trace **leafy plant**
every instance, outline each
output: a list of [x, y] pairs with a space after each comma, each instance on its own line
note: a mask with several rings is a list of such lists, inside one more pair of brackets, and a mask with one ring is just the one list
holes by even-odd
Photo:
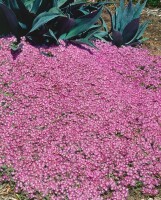
[[21, 41], [20, 40], [21, 36], [25, 36], [27, 40], [35, 44], [40, 43], [50, 44], [52, 43], [59, 44], [58, 39], [69, 40], [73, 40], [78, 42], [82, 42], [92, 46], [93, 45], [90, 40], [94, 34], [94, 30], [98, 30], [100, 27], [97, 23], [101, 15], [103, 5], [107, 4], [107, 2], [103, 3], [102, 2], [94, 4], [86, 4], [82, 1], [66, 0], [36, 0], [31, 2], [25, 1], [24, 3], [20, 0], [4, 0], [0, 5], [0, 20], [4, 22], [0, 28], [0, 35], [3, 36], [12, 33], [17, 38], [17, 42]]
[[111, 31], [109, 31], [106, 29], [108, 32], [108, 37], [105, 38], [109, 41], [112, 41], [113, 44], [119, 47], [123, 45], [127, 46], [128, 45], [134, 46], [140, 44], [147, 39], [142, 37], [145, 30], [149, 22], [149, 20], [146, 21], [140, 25], [139, 22], [141, 13], [144, 8], [146, 4], [147, 0], [145, 0], [143, 4], [140, 3], [140, 0], [138, 2], [135, 6], [132, 4], [132, 0], [129, 0], [129, 2], [127, 6], [125, 6], [124, 0], [120, 0], [120, 6], [115, 8], [117, 9], [113, 15], [111, 15]]
[[[148, 6], [153, 7], [161, 7], [161, 1], [159, 0], [147, 0], [147, 6], [150, 7]], [[133, 1], [135, 2], [137, 0]]]

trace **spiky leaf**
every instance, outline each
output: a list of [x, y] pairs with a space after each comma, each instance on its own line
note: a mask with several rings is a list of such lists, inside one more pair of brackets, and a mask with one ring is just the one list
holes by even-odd
[[76, 36], [81, 33], [88, 30], [91, 26], [97, 22], [102, 12], [102, 8], [98, 9], [98, 11], [96, 11], [87, 15], [84, 16], [75, 20], [75, 23], [73, 27], [66, 36], [65, 39], [69, 39], [75, 36]]
[[[13, 11], [8, 8], [3, 4], [0, 3], [0, 10], [1, 16], [3, 16], [5, 20], [3, 23], [3, 20], [0, 28], [0, 29], [4, 29], [8, 30], [7, 29], [14, 35], [19, 39], [19, 35], [18, 32], [19, 26], [18, 21]], [[8, 26], [8, 28], [6, 27], [5, 29], [5, 26]], [[5, 23], [6, 21], [6, 25]]]
[[142, 41], [142, 39], [141, 39], [146, 28], [147, 28], [149, 21], [148, 19], [147, 21], [146, 21], [140, 25], [136, 34], [134, 38], [133, 36], [133, 39], [127, 43], [128, 45], [138, 40]]
[[113, 39], [112, 43], [118, 47], [120, 47], [123, 43], [123, 39], [122, 35], [119, 31], [113, 30], [112, 33], [112, 39]]
[[145, 8], [147, 1], [148, 0], [145, 0], [143, 4], [140, 4], [140, 0], [139, 0], [134, 9], [133, 19], [134, 18], [138, 18], [141, 14], [142, 10]]
[[132, 20], [125, 28], [123, 31], [122, 35], [123, 39], [123, 42], [126, 43], [132, 40], [136, 34], [139, 28], [139, 18]]
[[29, 32], [30, 33], [36, 30], [45, 24], [54, 19], [59, 17], [63, 17], [63, 15], [54, 14], [49, 12], [45, 12], [41, 14], [37, 16], [38, 17], [34, 19], [36, 20], [34, 20], [32, 28]]
[[63, 35], [62, 35], [63, 33], [65, 37], [66, 35], [71, 29], [74, 25], [75, 24], [75, 20], [72, 18], [63, 17], [59, 17], [57, 21], [57, 23], [58, 23], [56, 28], [57, 30], [57, 34], [59, 38], [61, 35], [61, 39], [63, 39]]

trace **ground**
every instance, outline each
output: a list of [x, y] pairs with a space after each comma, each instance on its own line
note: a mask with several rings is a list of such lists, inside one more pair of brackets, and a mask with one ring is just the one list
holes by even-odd
[[143, 13], [141, 19], [144, 20], [149, 19], [150, 21], [149, 25], [146, 31], [145, 32], [145, 37], [147, 37], [150, 39], [148, 40], [147, 40], [143, 46], [143, 48], [148, 48], [152, 54], [157, 55], [161, 55], [161, 8], [159, 9], [154, 8], [152, 9], [146, 9]]

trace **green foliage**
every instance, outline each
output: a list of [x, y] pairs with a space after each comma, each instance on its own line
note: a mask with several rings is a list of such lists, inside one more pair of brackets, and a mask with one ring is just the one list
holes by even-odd
[[[147, 0], [147, 7], [161, 7], [161, 1], [159, 0]], [[137, 0], [133, 1], [136, 2], [136, 1]]]
[[[130, 0], [127, 6], [125, 6], [124, 0], [120, 0], [120, 5], [116, 9], [114, 14], [112, 15], [109, 9], [108, 10], [105, 6], [111, 2], [84, 3], [85, 1], [75, 0], [26, 0], [0, 0], [0, 19], [1, 23], [0, 30], [0, 36], [2, 37], [7, 34], [12, 33], [17, 39], [17, 46], [13, 45], [11, 47], [14, 52], [22, 49], [18, 45], [22, 36], [25, 36], [27, 40], [33, 44], [59, 44], [59, 39], [65, 40], [80, 44], [83, 43], [88, 45], [94, 47], [93, 40], [98, 39], [105, 41], [112, 41], [113, 44], [119, 47], [123, 45], [129, 45], [133, 46], [141, 43], [147, 38], [141, 38], [149, 22], [147, 21], [140, 25], [139, 22], [141, 13], [146, 4], [147, 0], [145, 0], [141, 5], [140, 1], [134, 6]], [[111, 19], [111, 30], [109, 30], [104, 20], [101, 16], [103, 8], [105, 8]]]
[[127, 6], [125, 6], [124, 0], [120, 0], [120, 4], [118, 8], [117, 6], [115, 12], [112, 16], [111, 19], [111, 24], [112, 28], [111, 31], [108, 31], [108, 35], [107, 39], [108, 41], [112, 41], [113, 44], [119, 47], [123, 45], [127, 46], [128, 45], [134, 46], [140, 44], [148, 38], [142, 38], [144, 32], [149, 22], [148, 20], [141, 24], [142, 25], [139, 24], [140, 18], [141, 13], [144, 8], [146, 4], [147, 0], [143, 1], [145, 2], [141, 4], [139, 0], [135, 6], [132, 4], [132, 0], [129, 0], [129, 2]]
[[21, 0], [4, 0], [0, 5], [0, 19], [5, 19], [5, 21], [0, 28], [0, 35], [3, 36], [12, 33], [17, 39], [19, 41], [21, 36], [25, 36], [27, 40], [34, 44], [41, 43], [50, 44], [54, 43], [59, 44], [58, 40], [61, 39], [66, 40], [70, 40], [74, 41], [79, 40], [79, 42], [82, 40], [87, 41], [84, 43], [90, 43], [90, 38], [88, 34], [88, 41], [86, 36], [88, 33], [88, 31], [92, 29], [100, 18], [102, 11], [102, 6], [107, 3], [98, 3], [93, 6], [82, 1], [66, 0], [42, 0], [26, 1], [22, 2]]

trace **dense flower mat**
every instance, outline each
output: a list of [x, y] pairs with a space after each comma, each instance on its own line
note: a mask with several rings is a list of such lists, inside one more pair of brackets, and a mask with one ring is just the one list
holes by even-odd
[[[103, 199], [122, 200], [128, 196], [128, 190], [139, 185], [144, 193], [153, 195], [157, 194], [157, 188], [161, 183], [161, 98], [161, 57], [150, 56], [147, 51], [130, 47], [118, 48], [109, 44], [97, 42], [98, 50], [87, 47], [79, 48], [70, 44], [66, 49], [64, 42], [58, 47], [44, 48], [36, 48], [24, 42], [23, 51], [16, 59], [11, 55], [9, 45], [10, 39], [0, 39], [0, 162], [0, 166], [8, 166], [14, 169], [12, 177], [17, 184], [17, 190], [22, 189], [28, 193], [30, 197], [34, 196], [34, 192], [38, 191], [44, 195], [50, 195], [52, 200], [62, 199], [77, 200], [99, 200]], [[7, 179], [7, 175], [1, 177], [2, 180]]]

